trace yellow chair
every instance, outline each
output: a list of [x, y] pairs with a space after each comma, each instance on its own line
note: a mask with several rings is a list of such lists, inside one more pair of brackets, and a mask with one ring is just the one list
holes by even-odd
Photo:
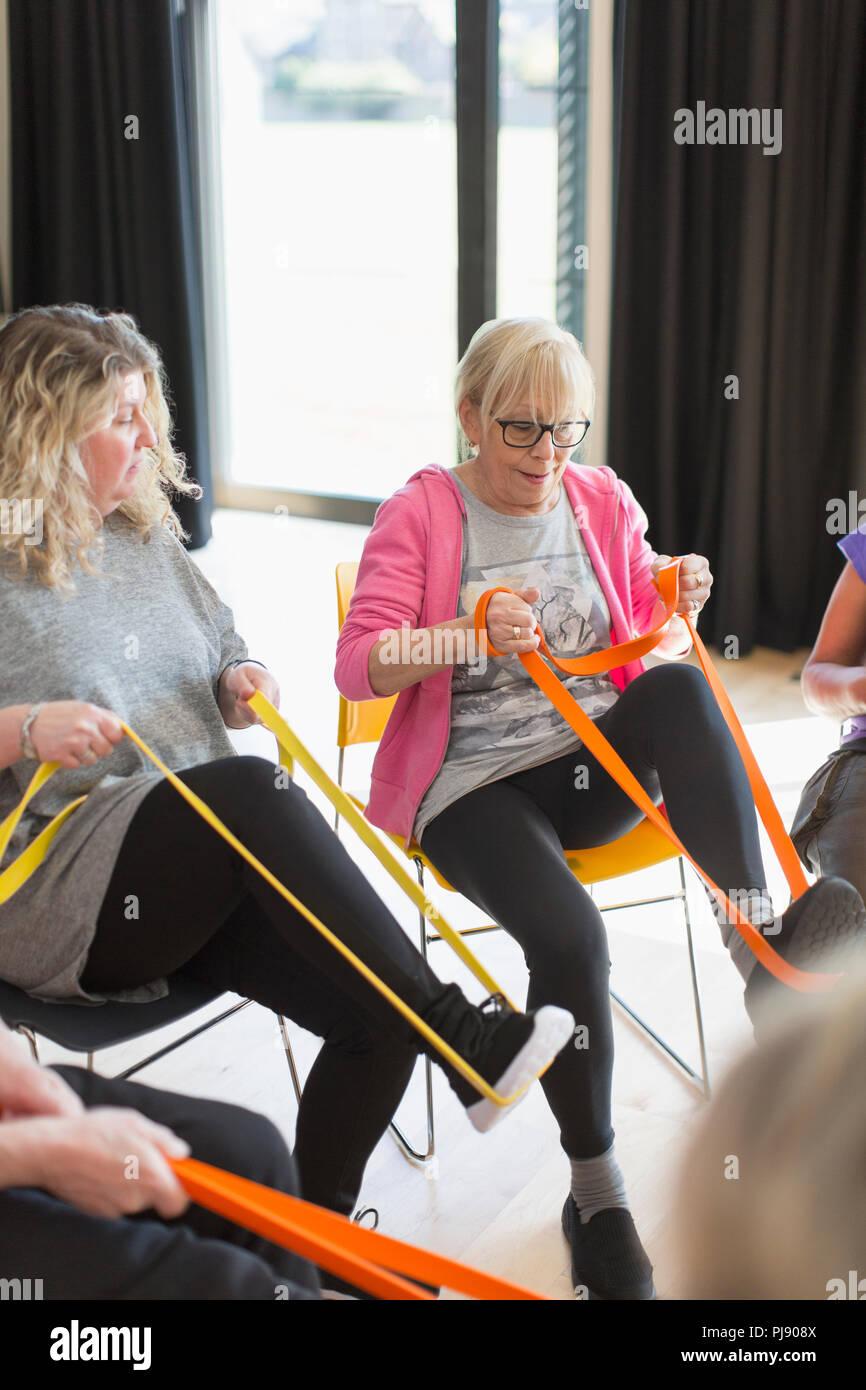
[[[631, 831], [614, 842], [594, 848], [566, 852], [566, 860], [573, 873], [592, 894], [596, 885], [676, 858], [681, 887], [674, 892], [602, 905], [603, 912], [669, 901], [681, 903], [684, 915], [701, 1063], [700, 1074], [611, 988], [611, 997], [700, 1089], [707, 1100], [710, 1096], [709, 1073], [683, 860], [672, 843], [646, 818]], [[338, 782], [342, 786], [346, 748], [380, 741], [397, 696], [354, 703], [340, 696], [338, 722]], [[391, 1126], [396, 1138], [409, 1157], [425, 1162], [435, 1154], [431, 1062], [425, 1058], [427, 1098], [427, 1150], [423, 1154], [415, 1150], [395, 1124]], [[388, 835], [392, 843], [414, 863], [422, 889], [426, 870], [445, 891], [455, 892], [413, 839], [407, 848], [399, 835]], [[342, 627], [357, 580], [358, 562], [341, 562], [336, 569], [338, 624]], [[429, 929], [430, 923], [419, 913], [420, 947], [426, 959], [427, 945], [442, 938]], [[502, 929], [497, 924], [463, 929], [463, 937]], [[362, 810], [364, 803], [353, 797]], [[340, 826], [337, 814], [334, 830]]]

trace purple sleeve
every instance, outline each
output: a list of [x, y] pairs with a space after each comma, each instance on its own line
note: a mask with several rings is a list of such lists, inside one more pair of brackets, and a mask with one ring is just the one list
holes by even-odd
[[839, 548], [851, 563], [858, 576], [862, 581], [866, 582], [866, 533], [858, 529], [837, 542]]

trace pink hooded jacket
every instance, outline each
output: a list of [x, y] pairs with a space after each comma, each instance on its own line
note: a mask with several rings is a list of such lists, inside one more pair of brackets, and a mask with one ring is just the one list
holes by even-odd
[[[464, 502], [449, 470], [434, 464], [422, 469], [379, 508], [360, 563], [356, 588], [338, 641], [335, 678], [340, 693], [353, 702], [377, 697], [369, 682], [368, 664], [371, 648], [392, 629], [426, 627], [456, 617], [462, 565]], [[608, 466], [568, 465], [562, 479], [612, 618], [611, 646], [646, 632], [658, 595], [650, 571], [657, 554], [645, 539], [648, 520], [628, 486]], [[374, 761], [367, 817], [372, 823], [409, 841], [419, 802], [441, 766], [450, 735], [451, 669], [446, 669], [403, 690], [396, 701]], [[637, 660], [610, 673], [620, 690], [646, 668]]]

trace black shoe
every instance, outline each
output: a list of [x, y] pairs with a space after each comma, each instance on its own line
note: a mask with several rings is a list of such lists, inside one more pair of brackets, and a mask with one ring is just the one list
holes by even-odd
[[[550, 1063], [573, 1035], [575, 1021], [567, 1010], [551, 1005], [524, 1014], [514, 1011], [500, 995], [493, 995], [480, 1006], [469, 1006], [456, 986], [448, 986], [434, 1007], [426, 1011], [425, 1019], [455, 1051], [501, 1095], [510, 1096], [521, 1093], [506, 1107], [481, 1096], [474, 1087], [445, 1062], [443, 1069], [475, 1128], [483, 1132], [491, 1128], [523, 1098], [529, 1085]], [[425, 1048], [441, 1064], [443, 1058], [434, 1050]]]
[[[765, 934], [769, 942], [782, 958], [790, 964], [805, 971], [838, 973], [858, 952], [866, 954], [866, 910], [859, 892], [845, 880], [837, 877], [828, 877], [819, 880], [794, 902], [774, 925], [781, 925], [781, 931], [776, 935]], [[783, 997], [800, 993], [778, 979], [757, 960], [745, 988], [744, 1003], [757, 1037], [764, 1022], [765, 1008]]]
[[652, 1267], [640, 1241], [630, 1212], [620, 1208], [607, 1208], [597, 1213], [586, 1224], [582, 1224], [573, 1196], [569, 1193], [562, 1212], [562, 1228], [571, 1249], [572, 1284], [576, 1294], [589, 1300], [632, 1301], [655, 1299]]

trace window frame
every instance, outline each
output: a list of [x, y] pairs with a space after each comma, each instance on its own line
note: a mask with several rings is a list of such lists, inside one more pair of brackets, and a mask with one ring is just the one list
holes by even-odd
[[[216, 110], [216, 27], [212, 0], [185, 0], [185, 14], [193, 56], [199, 178], [202, 203], [202, 263], [207, 359], [208, 402], [215, 506], [270, 511], [284, 507], [290, 515], [371, 525], [380, 500], [357, 496], [270, 488], [231, 481], [228, 456], [227, 323], [224, 289], [224, 247], [221, 222], [221, 180], [218, 114]], [[455, 0], [455, 115], [457, 154], [458, 271], [457, 276], [458, 357], [480, 324], [496, 316], [498, 181], [500, 0], [474, 0], [470, 6]], [[575, 299], [575, 280], [562, 250], [566, 240], [573, 246], [576, 229], [585, 222], [585, 188], [570, 200], [574, 213], [561, 235], [557, 258], [557, 304], [565, 310], [569, 328], [581, 335], [583, 316], [582, 283], [579, 299]], [[560, 38], [588, 32], [571, 0], [559, 3]], [[560, 79], [559, 120], [561, 140], [564, 120], [580, 113], [580, 94], [569, 91], [566, 100]], [[560, 157], [558, 201], [561, 215], [564, 191], [575, 168], [567, 176]], [[585, 170], [585, 153], [578, 152], [578, 170]]]

